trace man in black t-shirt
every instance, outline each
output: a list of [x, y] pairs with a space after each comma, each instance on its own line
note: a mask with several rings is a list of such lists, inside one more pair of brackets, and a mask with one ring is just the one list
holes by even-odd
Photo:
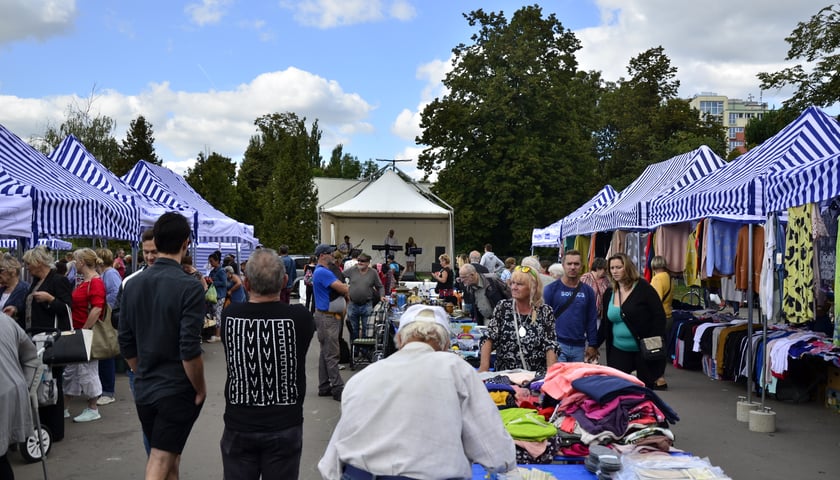
[[224, 478], [228, 480], [287, 479], [298, 478], [302, 445], [303, 403], [306, 391], [305, 358], [315, 330], [313, 315], [302, 305], [280, 303], [280, 292], [287, 279], [284, 263], [274, 250], [264, 248], [254, 252], [248, 260], [244, 285], [249, 294], [248, 303], [232, 304], [221, 314], [221, 340], [224, 347], [227, 370], [225, 389], [226, 408], [224, 415], [225, 427], [221, 441]]

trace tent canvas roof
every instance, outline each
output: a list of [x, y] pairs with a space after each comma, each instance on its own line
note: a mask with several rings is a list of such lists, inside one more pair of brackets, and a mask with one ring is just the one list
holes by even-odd
[[765, 190], [771, 168], [785, 169], [804, 164], [840, 152], [840, 123], [817, 108], [809, 107], [796, 119], [774, 136], [739, 157], [724, 167], [683, 188], [649, 201], [651, 222], [655, 226], [711, 217], [726, 220], [748, 222], [762, 222], [773, 210], [767, 207]]
[[373, 182], [369, 184], [354, 197], [342, 203], [322, 209], [323, 212], [338, 216], [372, 217], [376, 216], [389, 217], [401, 216], [443, 218], [447, 218], [451, 212], [426, 198], [412, 185], [406, 182], [395, 172], [391, 170], [385, 170], [381, 176]]
[[704, 145], [694, 150], [648, 166], [642, 174], [615, 197], [612, 202], [580, 219], [576, 226], [577, 233], [589, 233], [621, 229], [636, 230], [651, 228], [647, 212], [647, 201], [670, 191], [677, 190], [693, 183], [726, 165], [725, 161]]
[[574, 221], [596, 209], [599, 208], [613, 200], [617, 194], [611, 185], [605, 185], [602, 189], [589, 200], [570, 214], [546, 227], [541, 229], [537, 228], [532, 231], [532, 247], [543, 246], [549, 246], [556, 247], [563, 236], [563, 230], [574, 225]]
[[121, 201], [129, 203], [139, 208], [141, 225], [145, 227], [151, 227], [159, 216], [168, 211], [180, 211], [189, 218], [193, 217], [194, 211], [174, 201], [170, 206], [145, 196], [127, 184], [100, 163], [84, 146], [75, 136], [69, 134], [52, 153], [49, 158], [89, 184]]
[[184, 206], [197, 210], [197, 242], [246, 242], [254, 244], [258, 243], [253, 234], [253, 227], [234, 220], [215, 208], [190, 187], [184, 178], [169, 169], [141, 160], [127, 173], [121, 178], [129, 185], [143, 194], [174, 209]]
[[4, 127], [0, 125], [0, 176], [4, 180], [0, 194], [7, 196], [25, 195], [27, 186], [32, 210], [29, 221], [25, 222], [25, 234], [21, 231], [16, 232], [2, 231], [3, 234], [36, 237], [43, 235], [93, 237], [124, 239], [134, 239], [139, 233], [139, 214], [137, 208], [108, 195], [88, 184], [47, 158]]

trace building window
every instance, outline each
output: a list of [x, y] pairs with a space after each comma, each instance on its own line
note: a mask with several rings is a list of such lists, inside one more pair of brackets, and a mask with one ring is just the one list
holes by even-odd
[[730, 111], [729, 118], [729, 124], [732, 125], [736, 124], [737, 122], [737, 113], [731, 112]]
[[719, 116], [723, 114], [723, 101], [700, 101], [700, 111], [707, 114], [715, 116]]

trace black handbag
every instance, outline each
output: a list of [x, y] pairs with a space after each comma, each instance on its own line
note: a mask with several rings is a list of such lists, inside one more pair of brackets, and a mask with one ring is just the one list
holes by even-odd
[[76, 363], [85, 363], [90, 361], [92, 337], [93, 337], [93, 331], [88, 329], [78, 329], [70, 331], [66, 331], [54, 337], [52, 345], [46, 347], [43, 356], [43, 363], [50, 365], [62, 365]]
[[662, 336], [654, 336], [652, 337], [640, 338], [638, 344], [643, 358], [647, 361], [660, 361], [666, 359], [666, 353]]

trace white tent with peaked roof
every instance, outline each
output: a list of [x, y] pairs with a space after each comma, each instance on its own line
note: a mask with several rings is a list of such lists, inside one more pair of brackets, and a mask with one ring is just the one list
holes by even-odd
[[[358, 247], [377, 259], [382, 258], [370, 247], [381, 244], [390, 229], [395, 230], [395, 235], [402, 246], [409, 237], [413, 237], [417, 245], [423, 249], [423, 254], [416, 256], [417, 272], [429, 271], [432, 263], [437, 261], [434, 247], [443, 247], [446, 253], [453, 257], [453, 211], [430, 199], [419, 186], [405, 181], [395, 170], [386, 168], [378, 178], [370, 182], [352, 197], [340, 203], [320, 207], [320, 242], [330, 244], [340, 243], [344, 235], [349, 235], [354, 245], [365, 241]], [[397, 253], [395, 257], [398, 262], [405, 264], [405, 251]]]

